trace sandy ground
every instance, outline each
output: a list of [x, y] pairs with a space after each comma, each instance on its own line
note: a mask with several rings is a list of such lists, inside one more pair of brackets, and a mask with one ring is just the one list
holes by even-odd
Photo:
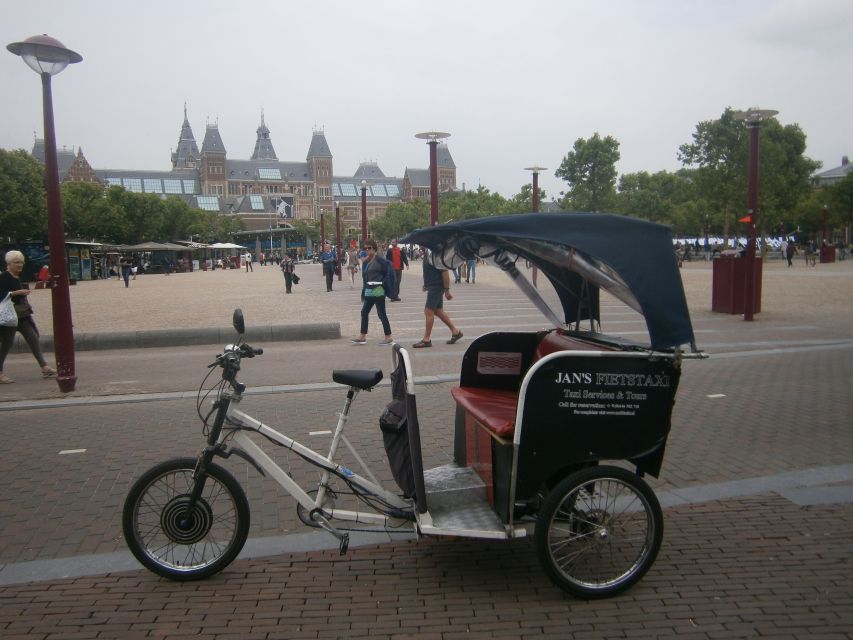
[[[240, 306], [251, 325], [273, 325], [340, 321], [343, 336], [356, 332], [360, 304], [358, 298], [358, 278], [353, 288], [346, 273], [344, 281], [334, 281], [335, 292], [326, 292], [319, 265], [299, 265], [298, 272], [302, 280], [291, 295], [284, 295], [284, 280], [278, 267], [254, 265], [254, 272], [235, 270], [164, 275], [141, 275], [127, 287], [117, 279], [80, 282], [71, 288], [72, 311], [75, 333], [202, 327], [229, 326], [233, 308]], [[853, 260], [809, 267], [798, 261], [790, 268], [781, 260], [769, 260], [764, 263], [761, 321], [794, 316], [804, 321], [829, 314], [850, 314], [853, 306]], [[681, 274], [693, 318], [711, 312], [712, 272], [710, 262], [685, 263]], [[30, 295], [40, 330], [45, 335], [52, 334], [51, 292], [39, 289]], [[414, 262], [404, 275], [402, 296], [405, 302], [421, 298], [421, 263]], [[514, 288], [512, 282], [495, 267], [480, 265], [477, 274], [477, 284]]]

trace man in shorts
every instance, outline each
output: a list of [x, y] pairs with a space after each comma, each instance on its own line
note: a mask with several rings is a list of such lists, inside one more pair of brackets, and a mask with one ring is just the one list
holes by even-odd
[[446, 344], [454, 344], [462, 338], [463, 334], [456, 326], [443, 308], [443, 299], [452, 300], [453, 296], [450, 290], [450, 283], [449, 270], [440, 270], [431, 264], [429, 257], [425, 256], [423, 262], [423, 289], [427, 294], [426, 302], [424, 310], [425, 318], [425, 331], [422, 339], [413, 345], [414, 348], [424, 348], [431, 347], [431, 333], [436, 316], [451, 330], [451, 337]]

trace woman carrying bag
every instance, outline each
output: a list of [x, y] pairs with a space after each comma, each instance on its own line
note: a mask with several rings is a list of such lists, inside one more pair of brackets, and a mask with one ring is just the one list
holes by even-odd
[[362, 345], [366, 343], [370, 310], [375, 306], [384, 331], [385, 338], [378, 344], [391, 345], [393, 341], [390, 324], [385, 308], [385, 298], [393, 296], [396, 284], [395, 276], [391, 263], [377, 253], [377, 243], [372, 239], [366, 239], [363, 243], [363, 249], [367, 252], [362, 267], [363, 286], [361, 297], [363, 301], [363, 306], [361, 312], [361, 324], [359, 337], [352, 339], [353, 344]]
[[26, 298], [30, 293], [28, 286], [20, 281], [20, 275], [23, 269], [25, 260], [24, 255], [19, 251], [13, 250], [5, 253], [6, 270], [0, 274], [0, 301], [4, 300], [9, 293], [18, 317], [17, 326], [0, 326], [0, 384], [9, 384], [15, 381], [3, 373], [5, 359], [13, 344], [15, 333], [19, 331], [27, 343], [30, 349], [41, 368], [42, 378], [49, 378], [56, 375], [56, 371], [47, 365], [42, 353], [39, 343], [39, 333], [37, 327], [32, 318], [33, 310]]

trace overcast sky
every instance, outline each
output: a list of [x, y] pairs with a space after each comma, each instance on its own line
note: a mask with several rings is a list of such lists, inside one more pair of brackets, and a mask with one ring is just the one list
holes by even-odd
[[[376, 160], [387, 176], [403, 177], [406, 167], [427, 168], [429, 148], [413, 134], [428, 130], [450, 131], [449, 148], [457, 166], [459, 186], [484, 186], [509, 198], [531, 179], [527, 165], [545, 166], [539, 181], [550, 198], [566, 188], [553, 174], [577, 138], [612, 134], [620, 143], [619, 172], [678, 170], [677, 147], [690, 140], [698, 122], [718, 118], [727, 106], [775, 108], [783, 124], [798, 123], [807, 134], [807, 154], [828, 169], [840, 165], [842, 155], [853, 155], [853, 82], [853, 3], [849, 0], [577, 1], [433, 0], [290, 2], [286, 1], [152, 0], [145, 1], [3, 2], [0, 30], [3, 45], [46, 32], [83, 56], [83, 62], [66, 69], [52, 81], [58, 145], [81, 148], [94, 168], [167, 170], [179, 136], [184, 103], [199, 147], [208, 121], [217, 122], [230, 159], [248, 159], [253, 150], [262, 109], [279, 160], [304, 161], [314, 127], [323, 128], [333, 154], [336, 176], [352, 176], [361, 161]], [[43, 136], [40, 82], [33, 72], [6, 50], [0, 56], [2, 92], [0, 147], [31, 149], [34, 135]]]

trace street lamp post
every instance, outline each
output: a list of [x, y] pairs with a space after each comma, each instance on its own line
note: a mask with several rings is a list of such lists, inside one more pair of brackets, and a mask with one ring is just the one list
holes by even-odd
[[759, 129], [761, 121], [776, 115], [779, 111], [751, 108], [746, 111], [738, 111], [733, 114], [735, 119], [745, 121], [750, 134], [749, 149], [748, 184], [747, 206], [749, 233], [745, 255], [744, 316], [744, 321], [753, 321], [755, 309], [755, 285], [756, 235], [758, 219], [758, 203]]
[[361, 233], [362, 235], [361, 240], [362, 244], [367, 238], [367, 208], [366, 204], [367, 198], [366, 194], [367, 190], [367, 181], [362, 179], [361, 184]]
[[437, 149], [438, 141], [450, 137], [449, 133], [434, 131], [430, 131], [416, 134], [415, 138], [427, 140], [430, 147], [430, 201], [431, 205], [430, 212], [430, 226], [434, 226], [438, 224], [438, 179], [437, 156]]
[[57, 383], [62, 392], [74, 391], [76, 383], [74, 341], [70, 299], [68, 270], [66, 256], [63, 219], [59, 189], [59, 181], [51, 86], [51, 77], [61, 72], [67, 65], [80, 62], [82, 58], [79, 54], [67, 48], [59, 41], [46, 35], [38, 35], [6, 46], [13, 54], [21, 56], [26, 64], [41, 76], [43, 93], [43, 106], [48, 227], [48, 239], [50, 250], [50, 268], [53, 280], [52, 301], [54, 343], [57, 371]]
[[526, 167], [525, 170], [532, 171], [532, 212], [539, 212], [539, 200], [538, 177], [541, 171], [547, 170], [547, 168], [536, 165], [530, 167]]
[[341, 254], [342, 254], [341, 247], [341, 224], [339, 202], [335, 201], [335, 208], [336, 232], [336, 251], [338, 276], [339, 283], [342, 279]]
[[320, 207], [320, 240], [321, 246], [325, 242], [326, 238], [325, 232], [324, 211], [322, 207]]
[[[547, 169], [534, 164], [533, 166], [524, 168], [528, 171], [532, 171], [532, 212], [535, 213], [539, 211], [539, 198], [538, 177], [540, 172]], [[537, 267], [534, 264], [532, 274], [532, 280], [534, 287], [537, 287], [538, 273]]]

